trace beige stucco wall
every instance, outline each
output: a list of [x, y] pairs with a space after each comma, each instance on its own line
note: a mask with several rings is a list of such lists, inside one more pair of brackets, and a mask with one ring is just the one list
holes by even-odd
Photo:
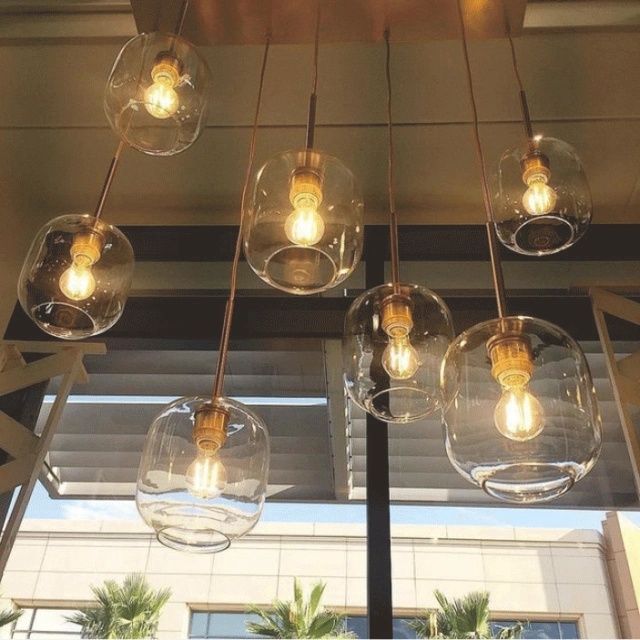
[[606, 542], [608, 567], [611, 578], [611, 584], [618, 612], [621, 634], [621, 638], [640, 638], [640, 530], [623, 516], [616, 512], [609, 512], [603, 524], [603, 529]]
[[[128, 572], [143, 572], [154, 587], [170, 587], [173, 595], [162, 616], [160, 638], [187, 637], [190, 608], [216, 610], [240, 610], [248, 603], [266, 604], [276, 597], [290, 600], [294, 575], [307, 584], [319, 579], [327, 582], [324, 604], [357, 613], [366, 608], [366, 546], [364, 526], [336, 524], [293, 524], [261, 523], [249, 536], [235, 542], [232, 548], [218, 555], [192, 555], [163, 548], [140, 522], [25, 521], [2, 582], [4, 597], [24, 606], [76, 606], [91, 599], [90, 584], [99, 585], [106, 579], [121, 580]], [[548, 618], [577, 620], [583, 638], [618, 637], [616, 614], [609, 587], [602, 537], [595, 531], [433, 526], [393, 526], [394, 608], [403, 614], [434, 605], [433, 592], [436, 587], [452, 598], [477, 589], [487, 589], [491, 595], [491, 607], [496, 617]]]

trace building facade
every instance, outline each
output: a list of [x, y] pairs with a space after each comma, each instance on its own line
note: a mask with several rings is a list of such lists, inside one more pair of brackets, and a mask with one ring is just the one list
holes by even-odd
[[[327, 583], [323, 603], [349, 615], [349, 628], [366, 636], [366, 539], [363, 525], [306, 523], [260, 523], [253, 532], [222, 553], [214, 555], [183, 554], [163, 547], [142, 523], [110, 521], [29, 521], [24, 522], [2, 582], [4, 601], [24, 607], [26, 612], [14, 628], [3, 628], [4, 637], [39, 638], [79, 635], [78, 628], [64, 622], [64, 614], [92, 601], [91, 585], [100, 586], [107, 579], [120, 581], [131, 572], [143, 573], [153, 588], [171, 587], [172, 595], [162, 614], [159, 637], [242, 637], [247, 604], [268, 605], [275, 598], [292, 599], [294, 576], [307, 587], [319, 580]], [[406, 631], [401, 619], [410, 619], [436, 604], [433, 590], [438, 589], [451, 599], [479, 589], [488, 591], [494, 621], [530, 621], [536, 630], [530, 637], [601, 638], [632, 637], [638, 606], [631, 576], [637, 574], [631, 534], [637, 533], [633, 525], [616, 514], [609, 514], [603, 535], [591, 530], [402, 525], [392, 527], [393, 602], [398, 638]], [[616, 536], [616, 530], [626, 530], [625, 537]]]

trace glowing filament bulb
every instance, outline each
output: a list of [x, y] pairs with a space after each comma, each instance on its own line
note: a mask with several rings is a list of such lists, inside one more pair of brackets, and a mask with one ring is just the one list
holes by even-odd
[[215, 499], [224, 491], [227, 481], [227, 477], [226, 470], [217, 453], [209, 453], [199, 450], [197, 458], [191, 464], [187, 470], [185, 477], [185, 481], [189, 492], [195, 497], [203, 499]]
[[318, 211], [319, 200], [313, 193], [300, 193], [295, 197], [294, 204], [294, 210], [288, 217], [285, 223], [285, 233], [290, 242], [296, 245], [303, 246], [312, 246], [318, 243], [323, 237], [325, 230], [324, 222]]
[[534, 395], [529, 392], [527, 386], [514, 387], [516, 388], [503, 387], [502, 395], [494, 410], [494, 418], [495, 426], [502, 435], [510, 439], [522, 442], [532, 439], [539, 435], [544, 427], [545, 421], [544, 411], [541, 404]]
[[528, 173], [525, 182], [529, 187], [525, 192], [522, 199], [523, 206], [530, 215], [542, 215], [547, 214], [553, 211], [557, 203], [557, 195], [554, 189], [548, 185], [549, 176], [547, 171]]
[[411, 344], [407, 335], [389, 336], [389, 343], [384, 350], [382, 357], [382, 366], [391, 378], [397, 380], [405, 380], [414, 376], [419, 367], [419, 355], [417, 351]]
[[78, 255], [74, 257], [72, 265], [61, 275], [59, 282], [60, 289], [65, 296], [73, 300], [78, 301], [84, 300], [90, 297], [96, 289], [96, 281], [91, 269], [93, 263], [90, 258], [85, 255]]
[[158, 61], [151, 72], [153, 83], [144, 91], [144, 101], [145, 107], [149, 114], [154, 117], [160, 119], [165, 119], [174, 115], [180, 106], [179, 97], [175, 89], [180, 79], [178, 68], [178, 61], [174, 58], [169, 57], [163, 58]]

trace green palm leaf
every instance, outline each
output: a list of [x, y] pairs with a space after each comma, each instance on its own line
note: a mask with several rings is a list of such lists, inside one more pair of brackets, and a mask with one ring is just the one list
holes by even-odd
[[96, 602], [93, 606], [85, 608], [66, 618], [71, 622], [81, 626], [83, 637], [90, 638], [121, 638], [125, 639], [152, 638], [156, 636], [161, 610], [170, 598], [170, 589], [154, 591], [140, 574], [131, 574], [125, 578], [122, 586], [111, 580], [106, 581], [102, 587], [91, 586]]
[[320, 582], [313, 584], [309, 598], [305, 599], [303, 588], [296, 577], [293, 587], [293, 601], [286, 602], [278, 600], [273, 601], [269, 610], [253, 605], [248, 608], [248, 613], [256, 615], [260, 618], [260, 622], [246, 622], [246, 628], [250, 633], [275, 638], [356, 638], [355, 634], [344, 632], [344, 623], [345, 615], [321, 607], [321, 600], [327, 584]]
[[501, 628], [497, 635], [493, 635], [490, 622], [489, 594], [485, 592], [472, 592], [460, 598], [454, 598], [449, 600], [441, 591], [437, 590], [433, 592], [440, 609], [427, 610], [424, 618], [417, 618], [404, 624], [420, 638], [466, 638], [473, 639], [498, 638], [507, 640], [522, 637], [523, 626], [520, 622], [513, 626]]

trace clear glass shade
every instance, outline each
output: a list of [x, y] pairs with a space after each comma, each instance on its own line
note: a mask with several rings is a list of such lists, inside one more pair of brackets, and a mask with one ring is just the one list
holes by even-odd
[[18, 296], [23, 309], [43, 331], [58, 338], [71, 339], [82, 339], [104, 332], [115, 324], [122, 314], [131, 284], [134, 266], [134, 254], [129, 241], [119, 229], [90, 215], [67, 215], [54, 219], [41, 228], [34, 240], [23, 265], [18, 284]]
[[447, 454], [457, 471], [465, 478], [496, 498], [515, 503], [536, 503], [549, 501], [565, 493], [593, 467], [601, 448], [601, 422], [591, 375], [583, 352], [568, 334], [556, 326], [544, 321], [527, 317], [511, 317], [482, 322], [458, 336], [449, 349], [443, 362], [442, 379], [446, 402], [443, 418]]
[[505, 246], [516, 252], [528, 255], [545, 255], [555, 253], [571, 246], [584, 234], [592, 218], [592, 202], [589, 188], [582, 164], [575, 149], [561, 140], [540, 136], [536, 136], [531, 140], [506, 151], [500, 159], [492, 188], [494, 222], [498, 237]]
[[345, 386], [352, 400], [365, 411], [386, 422], [403, 423], [414, 421], [428, 415], [442, 406], [442, 394], [440, 384], [440, 370], [443, 357], [454, 335], [451, 314], [442, 300], [429, 289], [416, 285], [400, 284], [400, 294], [408, 301], [412, 325], [407, 335], [392, 338], [383, 329], [383, 306], [393, 293], [393, 286], [389, 284], [369, 290], [356, 299], [347, 312], [343, 344], [343, 357]]
[[341, 161], [322, 152], [302, 150], [284, 152], [270, 159], [255, 176], [251, 191], [252, 196], [244, 215], [244, 251], [247, 261], [259, 277], [274, 287], [295, 294], [308, 294], [321, 292], [336, 286], [351, 274], [361, 256], [363, 241], [363, 203], [360, 191], [351, 172]]
[[104, 102], [105, 113], [112, 128], [121, 138], [134, 148], [151, 155], [173, 155], [186, 149], [194, 143], [201, 133], [205, 123], [210, 74], [206, 62], [190, 42], [171, 34], [155, 32], [138, 35], [130, 40], [120, 52], [114, 64], [105, 89]]
[[217, 401], [228, 413], [227, 437], [207, 475], [213, 486], [208, 490], [193, 479], [199, 460], [198, 449], [193, 439], [196, 411], [211, 401], [210, 396], [181, 398], [166, 406], [153, 422], [146, 440], [138, 475], [136, 494], [137, 507], [144, 521], [156, 531], [159, 541], [167, 546], [180, 550], [200, 552], [216, 552], [226, 549], [233, 539], [243, 536], [253, 528], [260, 518], [265, 500], [269, 462], [269, 441], [267, 429], [259, 417], [244, 405], [226, 398]]

